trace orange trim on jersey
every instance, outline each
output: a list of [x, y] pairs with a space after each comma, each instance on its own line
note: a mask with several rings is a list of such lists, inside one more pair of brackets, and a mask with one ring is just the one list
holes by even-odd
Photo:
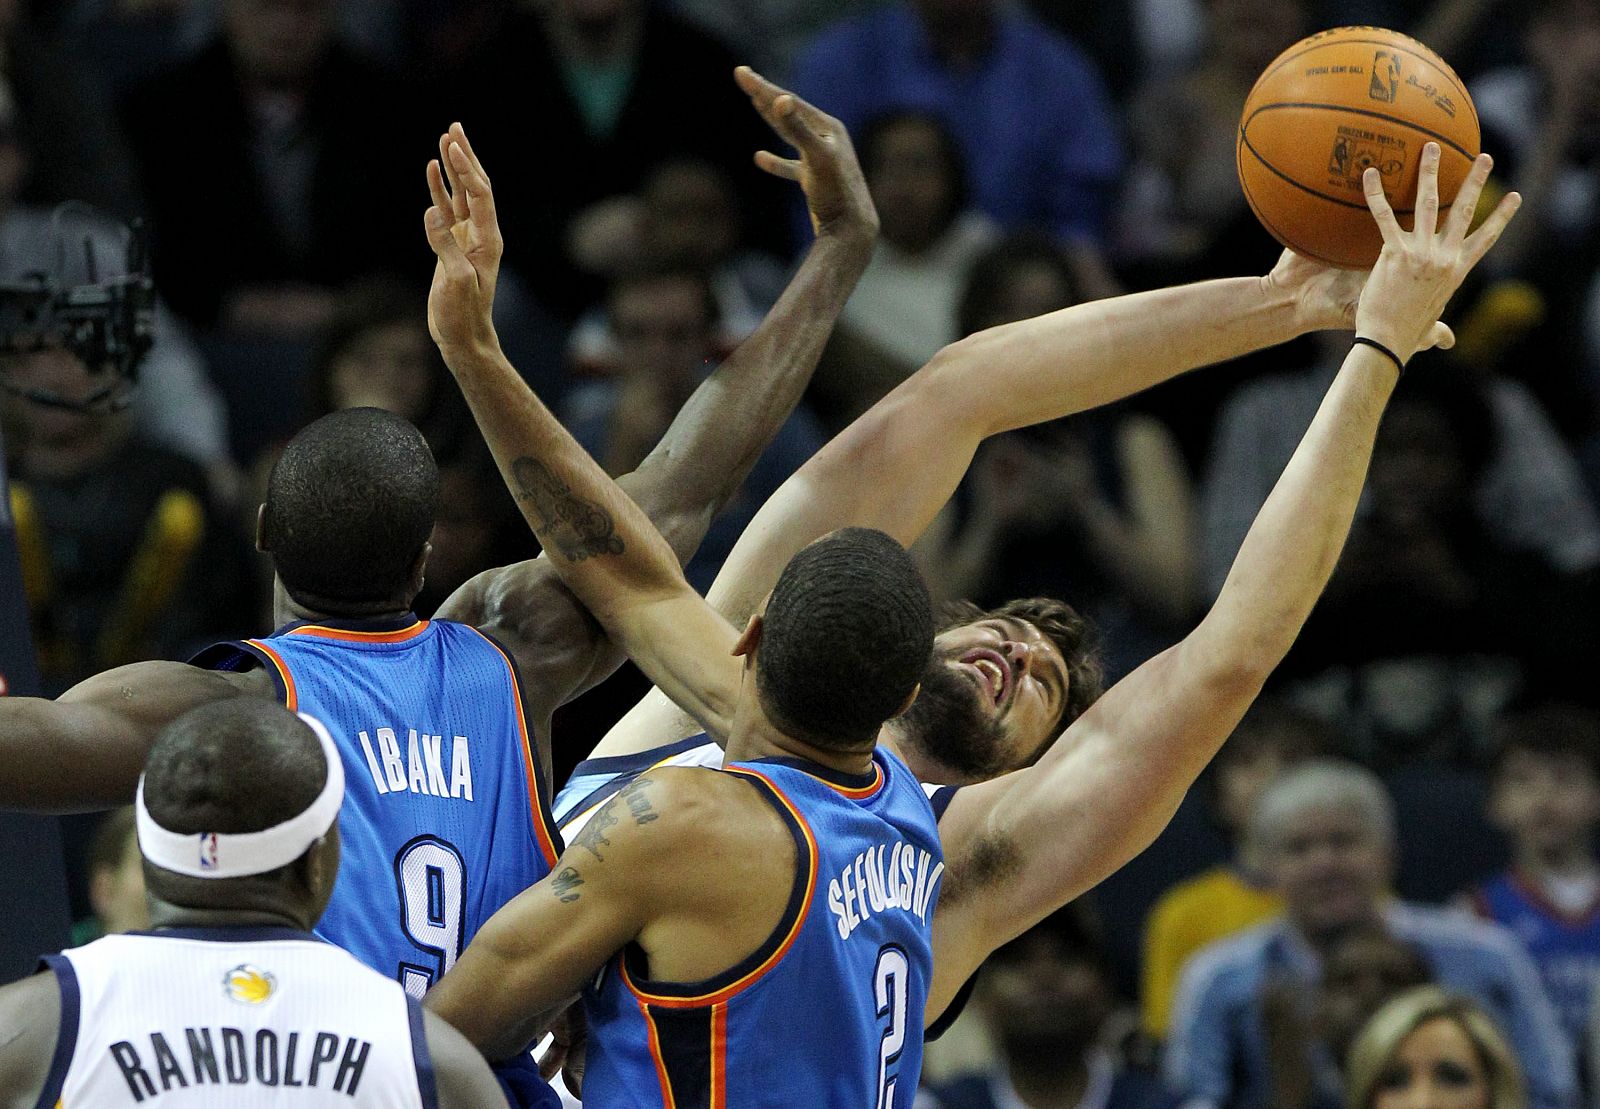
[[[663, 1098], [663, 1109], [677, 1109], [660, 1044], [659, 1034], [648, 1007], [641, 999], [636, 999], [646, 1026], [648, 1049], [654, 1063]], [[619, 959], [619, 965], [624, 961]]]
[[863, 800], [870, 797], [883, 787], [885, 779], [882, 767], [875, 760], [873, 764], [875, 774], [874, 781], [867, 786], [854, 788], [843, 786], [824, 777], [810, 773], [793, 766], [788, 767], [808, 776], [852, 800]]
[[808, 916], [816, 888], [819, 869], [819, 853], [814, 835], [805, 819], [778, 787], [764, 775], [748, 767], [740, 767], [726, 772], [748, 775], [759, 778], [772, 789], [774, 795], [790, 813], [805, 836], [809, 854], [807, 862], [807, 884], [801, 907], [784, 939], [777, 949], [758, 966], [727, 986], [708, 994], [681, 997], [654, 994], [639, 988], [633, 981], [625, 959], [619, 960], [622, 981], [635, 997], [664, 1008], [696, 1008], [708, 1005], [721, 1005], [758, 980], [781, 961], [797, 938]]
[[250, 644], [260, 650], [270, 659], [277, 670], [285, 690], [285, 706], [291, 711], [298, 711], [298, 694], [292, 674], [280, 655], [263, 641], [257, 640], [247, 640]]
[[426, 631], [430, 621], [419, 620], [411, 626], [396, 631], [372, 632], [335, 628], [309, 624], [291, 630], [285, 635], [308, 635], [313, 637], [354, 642], [379, 643], [400, 642], [414, 638]]
[[513, 691], [513, 700], [521, 742], [524, 767], [528, 785], [533, 824], [537, 840], [548, 866], [553, 869], [559, 856], [552, 833], [545, 820], [545, 807], [541, 802], [543, 785], [540, 781], [530, 734], [526, 724], [520, 685], [516, 668], [509, 657], [494, 640], [468, 625], [461, 625], [475, 632], [499, 654], [506, 666]]
[[710, 1056], [711, 1066], [709, 1100], [709, 1109], [726, 1109], [727, 1004], [714, 1005], [711, 1013]]

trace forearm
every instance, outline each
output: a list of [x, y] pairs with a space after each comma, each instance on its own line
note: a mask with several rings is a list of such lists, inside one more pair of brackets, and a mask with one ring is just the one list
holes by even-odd
[[695, 551], [712, 519], [738, 488], [791, 413], [804, 392], [840, 312], [872, 254], [872, 236], [867, 229], [817, 238], [790, 285], [756, 331], [696, 390], [652, 452], [621, 483], [657, 526], [680, 558], [686, 561]]
[[1353, 347], [1306, 434], [1248, 532], [1214, 606], [1184, 647], [1213, 662], [1264, 678], [1288, 650], [1332, 574], [1349, 533], [1369, 465], [1379, 422], [1399, 376], [1391, 362], [1367, 346]]
[[576, 989], [568, 999], [547, 1004], [526, 998], [515, 985], [525, 977], [516, 963], [475, 952], [471, 944], [456, 965], [427, 995], [425, 1005], [459, 1031], [489, 1061], [499, 1063], [529, 1049], [575, 997]]
[[1275, 287], [1269, 278], [1244, 277], [1217, 280], [1090, 302], [980, 332], [946, 348], [922, 373], [930, 375], [951, 398], [947, 411], [981, 423], [985, 435], [1050, 420], [1110, 403], [1192, 370], [1286, 341], [1310, 330], [1293, 296]]
[[532, 392], [496, 345], [469, 350], [446, 348], [445, 355], [514, 499], [566, 584], [608, 629], [621, 610], [640, 601], [685, 588], [678, 559], [642, 511], [579, 445]]

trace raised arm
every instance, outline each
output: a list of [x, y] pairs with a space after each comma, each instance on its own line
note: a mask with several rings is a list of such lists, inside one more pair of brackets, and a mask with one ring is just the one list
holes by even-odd
[[737, 696], [742, 667], [732, 653], [738, 635], [687, 583], [673, 550], [634, 502], [579, 445], [535, 395], [503, 355], [490, 314], [502, 248], [490, 183], [458, 123], [441, 140], [442, 161], [429, 162], [428, 181], [434, 202], [425, 215], [427, 237], [437, 259], [429, 300], [429, 328], [462, 391], [511, 491], [563, 581], [642, 669], [710, 729], [726, 730]]
[[[738, 488], [803, 394], [833, 325], [872, 254], [878, 222], [848, 135], [840, 124], [744, 67], [735, 76], [754, 106], [780, 137], [796, 146], [801, 156], [791, 161], [763, 151], [756, 158], [765, 169], [802, 185], [817, 236], [786, 291], [757, 329], [702, 383], [639, 469], [617, 480], [657, 527], [682, 563], [692, 557], [714, 516]], [[480, 573], [447, 601], [438, 614], [486, 628], [518, 656], [541, 722], [561, 703], [610, 674], [623, 658], [543, 558]]]
[[194, 706], [236, 696], [272, 696], [273, 690], [262, 673], [224, 674], [174, 662], [159, 661], [130, 664], [93, 676], [53, 700], [27, 697], [0, 697], [0, 808], [57, 813], [98, 810], [131, 803], [149, 747], [160, 729]]
[[[1385, 404], [1398, 378], [1398, 367], [1372, 346], [1354, 345], [1309, 429], [1247, 535], [1219, 598], [1194, 632], [1120, 682], [1082, 716], [1038, 765], [957, 793], [940, 826], [949, 864], [935, 926], [937, 976], [929, 1012], [938, 1012], [990, 949], [1013, 937], [1116, 870], [1153, 840], [1289, 648], [1332, 572], [1351, 525]], [[1491, 166], [1485, 155], [1474, 167], [1443, 232], [1436, 235], [1438, 147], [1430, 143], [1424, 154], [1414, 233], [1400, 231], [1374, 171], [1365, 180], [1368, 201], [1384, 234], [1385, 248], [1362, 293], [1356, 322], [1358, 335], [1377, 341], [1404, 360], [1449, 334], [1434, 327], [1448, 299], [1509, 221], [1519, 199], [1512, 193], [1477, 232], [1467, 237], [1467, 225]]]
[[1234, 358], [1317, 329], [1351, 326], [1363, 274], [1328, 268], [1287, 252], [1268, 276], [1217, 280], [1086, 303], [983, 331], [950, 345], [810, 460], [763, 507], [736, 546], [708, 597], [734, 623], [770, 589], [777, 570], [795, 550], [828, 531], [847, 525], [877, 526], [909, 545], [921, 534], [961, 481], [980, 442], [988, 436], [1083, 411], [1133, 394], [1197, 367]]
[[[983, 438], [1003, 431], [1047, 421], [1120, 399], [1195, 368], [1289, 340], [1312, 329], [1351, 327], [1363, 274], [1324, 267], [1288, 252], [1266, 277], [1218, 280], [1092, 302], [984, 331], [949, 346], [818, 452], [769, 499], [744, 532], [706, 596], [734, 625], [741, 625], [774, 585], [779, 572], [796, 551], [827, 532], [850, 525], [882, 528], [908, 546], [922, 534], [961, 482]], [[694, 730], [667, 698], [652, 693], [613, 728], [595, 750], [594, 755], [628, 754], [681, 738]]]

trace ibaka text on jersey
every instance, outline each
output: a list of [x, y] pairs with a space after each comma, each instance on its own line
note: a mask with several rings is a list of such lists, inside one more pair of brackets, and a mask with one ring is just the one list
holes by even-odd
[[881, 843], [859, 854], [828, 886], [828, 904], [836, 919], [836, 927], [842, 939], [848, 939], [853, 931], [873, 915], [892, 909], [914, 913], [925, 925], [936, 888], [945, 864], [935, 859], [931, 853], [903, 841]]
[[409, 729], [404, 756], [394, 728], [375, 728], [376, 742], [365, 729], [359, 733], [359, 741], [369, 772], [379, 795], [405, 792], [453, 799], [474, 800], [469, 742], [466, 736], [453, 736], [449, 749], [449, 776], [445, 775], [444, 736]]

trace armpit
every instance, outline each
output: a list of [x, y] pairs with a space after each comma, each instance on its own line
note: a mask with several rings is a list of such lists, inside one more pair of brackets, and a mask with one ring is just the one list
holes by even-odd
[[951, 906], [972, 895], [991, 888], [1014, 876], [1021, 869], [1022, 853], [1015, 839], [1008, 834], [997, 831], [988, 831], [977, 836], [953, 857], [947, 857], [944, 881], [939, 895], [941, 906]]

